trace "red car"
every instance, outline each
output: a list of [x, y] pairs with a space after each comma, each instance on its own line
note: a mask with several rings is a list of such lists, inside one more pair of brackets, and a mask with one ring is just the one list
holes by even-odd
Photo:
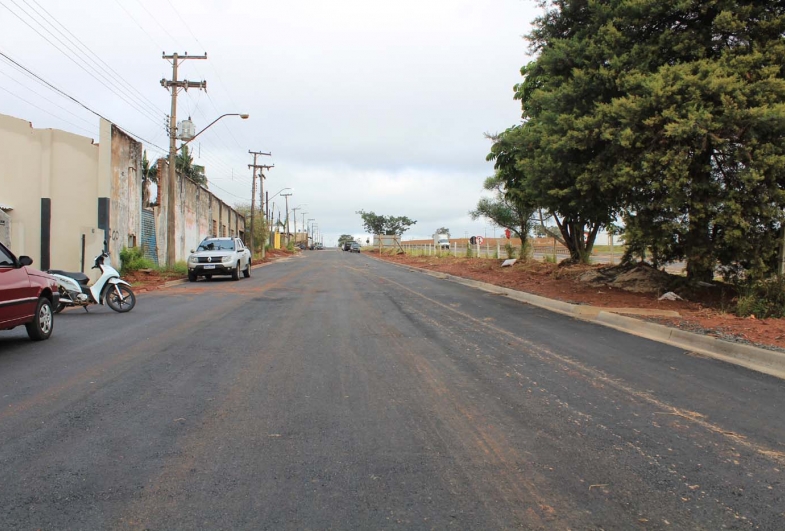
[[49, 275], [31, 267], [32, 259], [27, 256], [20, 256], [18, 259], [0, 242], [0, 330], [7, 330], [24, 324], [29, 337], [34, 341], [47, 339], [51, 336], [53, 328], [53, 309], [59, 304], [59, 293], [56, 280]]

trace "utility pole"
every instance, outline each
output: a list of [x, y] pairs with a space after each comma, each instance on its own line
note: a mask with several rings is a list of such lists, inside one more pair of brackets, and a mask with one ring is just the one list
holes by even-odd
[[289, 229], [289, 220], [288, 197], [294, 194], [290, 193], [287, 194], [281, 194], [285, 199], [286, 210], [285, 223], [285, 229], [287, 236], [287, 248], [291, 240]]
[[173, 267], [176, 261], [175, 229], [176, 225], [175, 221], [176, 165], [176, 148], [177, 132], [176, 109], [177, 94], [180, 89], [196, 88], [206, 90], [207, 86], [207, 81], [194, 82], [185, 80], [178, 82], [178, 67], [181, 62], [190, 59], [207, 59], [207, 54], [200, 56], [189, 56], [186, 51], [185, 55], [174, 54], [170, 55], [163, 54], [164, 59], [171, 61], [173, 67], [172, 80], [161, 79], [160, 84], [171, 91], [171, 106], [169, 130], [170, 143], [169, 150], [169, 161], [167, 189], [167, 250], [166, 263], [167, 267]]
[[[255, 152], [249, 150], [249, 154], [254, 156], [254, 163], [247, 166], [252, 170], [252, 183], [251, 206], [251, 229], [250, 233], [251, 235], [249, 240], [252, 254], [254, 250], [254, 236], [255, 214], [256, 179], [257, 175], [256, 170], [262, 166], [257, 165], [257, 157], [262, 155], [267, 156], [271, 156], [271, 153]], [[264, 258], [264, 246], [262, 249], [262, 258]]]
[[[294, 223], [295, 245], [297, 242], [297, 230], [296, 219], [297, 213], [296, 215], [297, 210], [301, 210], [304, 206], [308, 206], [306, 205], [300, 205], [297, 207], [292, 209], [293, 213], [294, 221]], [[305, 212], [302, 212], [303, 218], [307, 212], [303, 211]]]
[[[267, 203], [268, 203], [267, 199], [268, 193], [264, 191], [264, 180], [266, 177], [262, 171], [266, 169], [271, 169], [275, 167], [274, 165], [258, 165], [260, 180], [260, 213], [264, 218], [266, 223], [268, 223], [269, 228], [271, 225], [268, 213]], [[264, 243], [262, 250], [262, 257], [264, 258], [266, 252]], [[269, 153], [264, 155], [270, 155]]]

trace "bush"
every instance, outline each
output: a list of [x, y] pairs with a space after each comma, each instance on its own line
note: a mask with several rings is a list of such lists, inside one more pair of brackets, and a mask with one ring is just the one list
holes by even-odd
[[141, 247], [134, 247], [130, 248], [124, 247], [120, 252], [120, 258], [122, 262], [121, 272], [127, 272], [136, 271], [142, 269], [156, 269], [154, 262], [144, 256], [143, 251]]
[[508, 259], [512, 259], [516, 258], [516, 249], [509, 242], [505, 244], [505, 249], [507, 256]]
[[738, 296], [735, 309], [735, 314], [741, 317], [746, 317], [753, 315], [757, 318], [773, 317], [778, 318], [785, 316], [785, 281], [781, 277], [749, 282], [748, 284], [739, 287]]
[[473, 253], [470, 244], [467, 244], [466, 252], [465, 256], [467, 257], [465, 258], [471, 258], [473, 257]]

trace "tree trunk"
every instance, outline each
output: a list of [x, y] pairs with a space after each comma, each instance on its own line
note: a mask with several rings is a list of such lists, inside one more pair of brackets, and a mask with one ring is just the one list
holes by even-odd
[[715, 259], [713, 251], [713, 243], [710, 232], [711, 211], [713, 198], [711, 176], [710, 172], [711, 150], [710, 146], [706, 145], [703, 152], [695, 157], [690, 169], [691, 177], [691, 186], [689, 202], [689, 221], [686, 246], [687, 264], [687, 280], [710, 282], [714, 278]]

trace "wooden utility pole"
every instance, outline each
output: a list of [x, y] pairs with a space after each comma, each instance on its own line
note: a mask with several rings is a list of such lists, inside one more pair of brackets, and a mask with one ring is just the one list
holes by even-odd
[[[254, 237], [255, 215], [256, 180], [257, 176], [257, 169], [262, 166], [257, 165], [257, 157], [261, 155], [271, 156], [271, 153], [255, 152], [249, 150], [249, 154], [254, 156], [254, 163], [247, 166], [252, 170], [252, 185], [251, 204], [250, 237], [249, 241], [252, 254], [254, 250]], [[264, 257], [264, 247], [262, 247], [262, 257]]]
[[291, 240], [289, 229], [289, 220], [288, 197], [294, 194], [289, 193], [287, 194], [281, 194], [285, 199], [286, 212], [285, 221], [285, 229], [287, 236], [287, 247]]
[[[270, 220], [269, 207], [270, 209], [269, 201], [267, 201], [267, 194], [264, 190], [264, 181], [266, 178], [263, 171], [275, 168], [275, 163], [268, 166], [261, 164], [259, 167], [259, 210], [263, 216], [268, 228], [272, 226]], [[267, 241], [262, 247], [262, 258], [264, 258]]]
[[163, 54], [163, 58], [171, 61], [173, 67], [172, 80], [161, 79], [160, 84], [171, 91], [171, 106], [169, 130], [170, 143], [169, 150], [169, 164], [167, 182], [167, 246], [166, 263], [167, 267], [173, 267], [176, 261], [176, 247], [175, 243], [176, 213], [175, 201], [176, 185], [176, 147], [177, 133], [176, 108], [177, 94], [180, 89], [196, 88], [206, 90], [207, 81], [193, 82], [185, 80], [178, 82], [178, 67], [181, 61], [192, 59], [207, 59], [207, 54], [199, 56], [180, 55], [176, 53], [169, 55]]

